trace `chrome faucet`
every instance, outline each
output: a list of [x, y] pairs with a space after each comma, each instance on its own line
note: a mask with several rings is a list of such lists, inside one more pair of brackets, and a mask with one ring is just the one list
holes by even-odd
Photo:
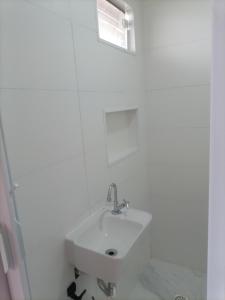
[[112, 190], [114, 190], [114, 199], [113, 203], [114, 203], [113, 207], [112, 214], [117, 215], [122, 213], [122, 211], [121, 210], [126, 207], [128, 210], [129, 206], [129, 201], [128, 201], [124, 199], [123, 200], [121, 204], [118, 203], [117, 192], [117, 185], [114, 183], [110, 184], [108, 191], [107, 200], [109, 202], [113, 201], [112, 200]]

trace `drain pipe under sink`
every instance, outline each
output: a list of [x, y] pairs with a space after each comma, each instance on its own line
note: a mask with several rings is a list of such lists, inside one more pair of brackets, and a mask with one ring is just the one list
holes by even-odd
[[102, 279], [97, 279], [97, 284], [98, 286], [107, 297], [112, 297], [112, 298], [116, 297], [116, 284], [108, 282], [110, 283], [106, 284]]

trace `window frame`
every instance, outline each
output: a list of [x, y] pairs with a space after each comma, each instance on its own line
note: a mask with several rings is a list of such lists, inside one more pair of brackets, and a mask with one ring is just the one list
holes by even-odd
[[102, 43], [106, 45], [131, 55], [136, 55], [136, 48], [135, 31], [134, 12], [130, 5], [128, 5], [126, 1], [122, 0], [104, 0], [107, 1], [118, 9], [122, 11], [122, 12], [130, 15], [132, 19], [131, 30], [127, 30], [127, 43], [128, 47], [124, 48], [104, 39], [100, 37], [99, 23], [98, 6], [98, 0], [96, 0], [96, 9], [97, 29], [97, 36], [98, 42]]

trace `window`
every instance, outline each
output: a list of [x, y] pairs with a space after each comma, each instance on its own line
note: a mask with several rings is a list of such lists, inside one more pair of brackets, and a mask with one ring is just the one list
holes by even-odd
[[129, 51], [135, 51], [134, 34], [134, 29], [133, 14], [131, 9], [126, 3], [119, 0], [97, 0], [98, 10], [98, 17], [99, 35], [100, 39], [101, 39], [119, 47]]

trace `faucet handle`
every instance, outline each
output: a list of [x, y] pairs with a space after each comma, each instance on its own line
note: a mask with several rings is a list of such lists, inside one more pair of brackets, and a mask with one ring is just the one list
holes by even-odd
[[128, 209], [129, 209], [130, 203], [131, 202], [125, 199], [123, 199], [122, 202], [125, 208]]

